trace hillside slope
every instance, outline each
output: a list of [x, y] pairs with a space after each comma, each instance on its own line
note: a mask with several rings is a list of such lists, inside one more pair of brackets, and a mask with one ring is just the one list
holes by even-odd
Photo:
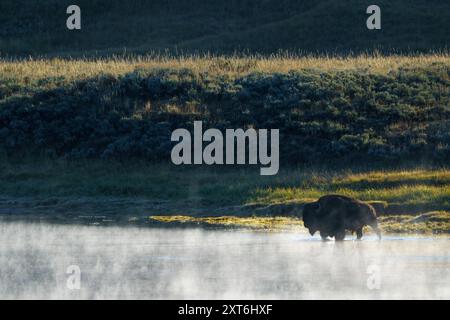
[[450, 1], [398, 0], [394, 2], [386, 0], [376, 1], [382, 10], [382, 30], [370, 31], [366, 28], [366, 8], [373, 2], [352, 0], [342, 1], [314, 0], [232, 0], [228, 1], [214, 0], [131, 0], [127, 1], [111, 0], [80, 0], [76, 2], [82, 9], [82, 31], [67, 31], [65, 24], [67, 7], [73, 1], [65, 0], [32, 1], [28, 0], [3, 0], [0, 4], [0, 54], [5, 55], [33, 55], [44, 54], [55, 55], [106, 54], [126, 52], [143, 53], [168, 49], [172, 51], [229, 53], [236, 51], [249, 51], [253, 53], [268, 53], [284, 50], [307, 52], [333, 52], [342, 53], [376, 50], [425, 51], [448, 48], [450, 28]]
[[[125, 159], [136, 158], [167, 162], [170, 158], [171, 144], [171, 132], [177, 128], [192, 128], [192, 121], [202, 120], [205, 128], [280, 128], [280, 161], [298, 163], [342, 159], [361, 161], [375, 160], [396, 161], [411, 159], [447, 163], [450, 158], [450, 84], [450, 64], [447, 56], [423, 58], [422, 66], [417, 58], [396, 58], [403, 61], [396, 70], [386, 66], [384, 73], [361, 68], [336, 70], [300, 68], [302, 61], [290, 60], [291, 70], [282, 72], [286, 61], [279, 59], [266, 60], [212, 59], [208, 62], [187, 60], [178, 67], [168, 68], [167, 62], [135, 63], [132, 71], [112, 72], [121, 61], [100, 61], [95, 64], [91, 62], [65, 61], [65, 68], [53, 60], [46, 65], [39, 62], [0, 63], [0, 84], [0, 152], [19, 157], [25, 154], [70, 158], [106, 158]], [[389, 64], [390, 59], [366, 58], [365, 65]], [[327, 59], [316, 59], [316, 64], [330, 64]], [[97, 72], [87, 76], [84, 70], [96, 68]], [[208, 71], [201, 70], [198, 66], [209, 64]], [[356, 62], [346, 59], [349, 66]]]

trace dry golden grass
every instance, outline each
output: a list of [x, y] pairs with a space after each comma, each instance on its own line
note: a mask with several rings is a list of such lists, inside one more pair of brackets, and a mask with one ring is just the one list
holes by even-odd
[[119, 75], [131, 72], [138, 68], [153, 69], [165, 68], [176, 69], [189, 69], [195, 72], [208, 72], [212, 74], [225, 74], [231, 76], [244, 75], [253, 72], [284, 73], [293, 70], [307, 69], [330, 70], [366, 70], [373, 73], [387, 73], [401, 68], [416, 67], [423, 67], [437, 63], [450, 65], [450, 56], [447, 52], [442, 54], [436, 54], [409, 56], [393, 55], [389, 56], [375, 55], [362, 55], [354, 57], [340, 57], [326, 56], [320, 57], [310, 56], [298, 57], [285, 54], [266, 57], [228, 57], [198, 56], [176, 57], [154, 56], [142, 56], [130, 58], [116, 57], [105, 59], [29, 59], [17, 61], [0, 60], [0, 73], [3, 78], [25, 79], [25, 81], [43, 79], [51, 77], [60, 77], [67, 81], [92, 77], [103, 74]]
[[[171, 216], [151, 216], [150, 219], [170, 225], [175, 223], [180, 224], [186, 224], [225, 229], [230, 228], [244, 228], [262, 231], [300, 231], [304, 229], [302, 220], [294, 217], [237, 217], [233, 216], [211, 217]], [[408, 215], [403, 215], [383, 216], [379, 218], [380, 225], [384, 233], [391, 234], [405, 233], [428, 234], [446, 234], [450, 233], [450, 213], [443, 211], [436, 211], [414, 216]], [[365, 228], [365, 233], [372, 234], [371, 228]]]
[[246, 228], [256, 230], [272, 231], [291, 230], [301, 230], [303, 227], [303, 223], [301, 219], [286, 217], [238, 217], [232, 216], [210, 217], [175, 216], [150, 216], [149, 219], [156, 221], [169, 224], [177, 223], [221, 228]]

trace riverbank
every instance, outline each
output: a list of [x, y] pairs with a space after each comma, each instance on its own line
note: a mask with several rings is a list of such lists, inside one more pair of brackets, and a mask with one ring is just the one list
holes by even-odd
[[[296, 216], [291, 215], [281, 216], [276, 214], [272, 215], [249, 215], [233, 216], [231, 210], [223, 215], [219, 215], [212, 209], [210, 214], [206, 210], [200, 214], [183, 215], [171, 214], [164, 210], [164, 206], [160, 204], [158, 210], [154, 207], [141, 206], [144, 202], [110, 198], [103, 201], [103, 205], [92, 206], [92, 203], [82, 203], [82, 199], [66, 201], [74, 205], [71, 210], [64, 210], [48, 202], [36, 201], [36, 206], [30, 205], [33, 201], [21, 199], [0, 200], [0, 221], [33, 222], [74, 225], [107, 226], [125, 226], [171, 228], [195, 228], [219, 230], [239, 229], [244, 230], [272, 232], [306, 232], [300, 215]], [[423, 234], [446, 235], [450, 234], [450, 211], [432, 211], [427, 213], [408, 215], [404, 214], [382, 215], [378, 217], [381, 228], [384, 234]], [[147, 215], [153, 211], [161, 211], [160, 215]], [[371, 230], [367, 228], [364, 233], [372, 234]]]
[[17, 163], [2, 161], [0, 167], [0, 214], [3, 219], [36, 220], [100, 225], [125, 224], [186, 227], [197, 226], [208, 228], [249, 228], [255, 230], [295, 230], [302, 229], [301, 213], [303, 204], [314, 200], [325, 194], [337, 193], [354, 197], [370, 203], [376, 207], [384, 231], [390, 233], [426, 233], [445, 234], [450, 232], [450, 170], [444, 167], [418, 166], [390, 167], [383, 165], [340, 167], [329, 165], [323, 167], [317, 166], [282, 167], [279, 174], [273, 177], [261, 177], [255, 168], [217, 168], [205, 167], [197, 168], [145, 163], [121, 163], [108, 161], [74, 162], [45, 160], [33, 163], [28, 161]]

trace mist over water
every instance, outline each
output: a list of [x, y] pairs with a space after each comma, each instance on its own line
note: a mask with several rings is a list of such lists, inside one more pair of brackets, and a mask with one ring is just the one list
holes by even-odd
[[[0, 222], [0, 298], [5, 299], [234, 299], [399, 299], [450, 299], [450, 238], [404, 237], [386, 237], [380, 242], [373, 237], [365, 237], [363, 242], [353, 241], [353, 236], [343, 243], [323, 242], [304, 233], [269, 233], [245, 231], [209, 231], [198, 229], [172, 229], [121, 227], [104, 227], [11, 222]], [[67, 267], [76, 265], [81, 269], [80, 289], [70, 290], [67, 285], [68, 278]]]

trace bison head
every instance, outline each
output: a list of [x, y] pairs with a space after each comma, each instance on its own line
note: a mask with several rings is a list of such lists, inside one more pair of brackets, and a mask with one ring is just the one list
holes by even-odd
[[314, 235], [315, 232], [319, 230], [319, 222], [317, 218], [317, 212], [319, 208], [319, 204], [316, 202], [312, 202], [314, 203], [309, 203], [304, 206], [303, 211], [303, 218], [304, 226], [309, 229], [310, 235]]

